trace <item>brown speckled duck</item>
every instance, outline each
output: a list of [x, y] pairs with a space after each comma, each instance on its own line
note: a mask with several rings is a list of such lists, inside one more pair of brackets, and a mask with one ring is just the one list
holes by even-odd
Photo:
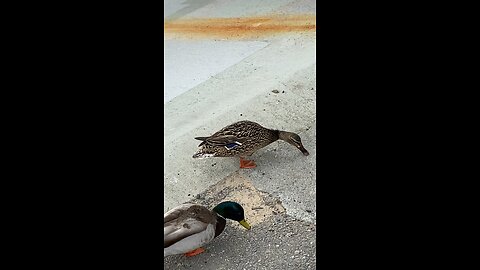
[[304, 148], [300, 138], [297, 134], [291, 132], [275, 130], [266, 128], [257, 123], [249, 121], [240, 121], [225, 127], [209, 137], [196, 137], [195, 139], [202, 141], [196, 154], [193, 155], [193, 158], [224, 157], [240, 157], [240, 168], [255, 168], [257, 164], [252, 160], [246, 160], [245, 158], [251, 155], [260, 149], [279, 139], [283, 140], [299, 149], [306, 157], [310, 153]]

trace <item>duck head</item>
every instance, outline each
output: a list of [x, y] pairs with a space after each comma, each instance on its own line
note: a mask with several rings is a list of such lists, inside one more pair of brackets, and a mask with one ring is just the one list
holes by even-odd
[[290, 132], [283, 131], [279, 131], [279, 139], [283, 140], [299, 149], [303, 154], [303, 155], [307, 156], [310, 154], [309, 153], [304, 147], [302, 143], [301, 138], [297, 134]]
[[234, 220], [238, 222], [244, 227], [248, 230], [250, 230], [251, 226], [246, 222], [244, 214], [244, 210], [242, 206], [239, 204], [235, 202], [229, 201], [225, 201], [227, 202], [223, 202], [216, 206], [213, 210], [215, 212], [224, 218]]

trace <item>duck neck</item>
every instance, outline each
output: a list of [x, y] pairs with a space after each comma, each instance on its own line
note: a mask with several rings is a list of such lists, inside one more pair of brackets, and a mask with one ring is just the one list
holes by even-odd
[[280, 135], [282, 131], [276, 130], [270, 130], [271, 132], [272, 138], [272, 142], [277, 141], [278, 139], [282, 139], [280, 137]]
[[283, 140], [287, 142], [290, 142], [291, 141], [290, 137], [295, 133], [284, 131], [279, 131], [279, 139]]
[[218, 214], [216, 214], [217, 219], [215, 231], [215, 238], [222, 233], [226, 225], [226, 219], [221, 216]]

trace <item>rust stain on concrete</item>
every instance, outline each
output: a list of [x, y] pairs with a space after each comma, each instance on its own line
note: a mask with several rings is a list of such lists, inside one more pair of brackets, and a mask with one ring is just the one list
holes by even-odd
[[213, 18], [191, 19], [182, 20], [164, 21], [165, 36], [169, 37], [192, 38], [211, 38], [234, 39], [241, 39], [256, 38], [271, 35], [294, 32], [316, 32], [316, 16], [309, 14], [307, 15], [273, 16], [247, 17], [233, 18]]

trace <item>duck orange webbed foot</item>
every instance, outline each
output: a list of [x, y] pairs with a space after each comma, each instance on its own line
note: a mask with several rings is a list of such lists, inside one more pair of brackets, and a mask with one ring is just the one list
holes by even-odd
[[246, 160], [242, 158], [240, 158], [240, 168], [243, 169], [248, 169], [255, 168], [256, 166], [255, 162], [252, 160]]
[[194, 250], [184, 254], [186, 255], [184, 256], [188, 257], [192, 257], [202, 253], [205, 251], [203, 248], [198, 248]]

